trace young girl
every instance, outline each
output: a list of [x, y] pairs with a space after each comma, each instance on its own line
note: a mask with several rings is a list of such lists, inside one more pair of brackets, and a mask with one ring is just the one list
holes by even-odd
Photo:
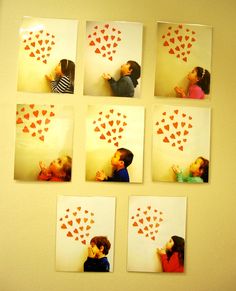
[[105, 73], [103, 74], [103, 78], [108, 81], [111, 87], [114, 96], [127, 97], [133, 97], [134, 95], [134, 90], [137, 85], [138, 85], [138, 81], [137, 81], [140, 77], [141, 73], [141, 69], [140, 65], [136, 62], [131, 60], [121, 66], [121, 75], [120, 80], [116, 81], [112, 78], [110, 74]]
[[163, 272], [184, 272], [184, 247], [185, 243], [183, 238], [178, 236], [172, 236], [170, 239], [163, 248], [159, 249], [157, 249], [157, 252], [161, 260], [162, 264]]
[[178, 182], [198, 183], [208, 182], [208, 177], [209, 161], [206, 159], [202, 157], [198, 157], [190, 166], [189, 170], [190, 174], [187, 176], [183, 176], [183, 174], [179, 167], [180, 166], [173, 165], [172, 168], [175, 174], [176, 174], [176, 178]]
[[201, 67], [196, 67], [187, 75], [189, 82], [189, 86], [187, 94], [185, 93], [184, 89], [176, 86], [175, 88], [174, 88], [176, 92], [180, 97], [184, 98], [203, 99], [205, 96], [205, 94], [209, 94], [210, 90], [210, 73], [205, 69]]
[[55, 93], [68, 93], [73, 94], [74, 90], [74, 84], [75, 64], [71, 61], [66, 59], [62, 59], [56, 67], [55, 70], [56, 77], [55, 79], [50, 75], [45, 75], [46, 79], [50, 82], [52, 92]]
[[71, 173], [72, 161], [71, 157], [67, 156], [62, 156], [56, 160], [52, 161], [48, 167], [45, 166], [43, 162], [40, 162], [39, 165], [41, 170], [38, 176], [38, 180], [45, 181], [54, 181], [58, 182], [69, 181], [71, 180]]

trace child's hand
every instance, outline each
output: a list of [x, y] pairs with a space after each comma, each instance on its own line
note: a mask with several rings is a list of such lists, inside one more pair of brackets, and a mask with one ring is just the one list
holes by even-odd
[[158, 248], [157, 250], [157, 254], [162, 255], [166, 254], [166, 250], [163, 248]]
[[91, 246], [89, 246], [88, 249], [88, 257], [93, 258], [95, 258], [95, 255]]
[[185, 97], [186, 95], [184, 89], [176, 86], [174, 89], [176, 93], [182, 97]]
[[39, 164], [39, 165], [41, 169], [42, 170], [46, 170], [46, 164], [45, 166], [44, 162], [40, 161]]
[[49, 81], [53, 81], [54, 79], [51, 74], [49, 75], [45, 75], [45, 78]]
[[178, 165], [173, 165], [172, 167], [172, 171], [173, 170], [175, 174], [179, 174], [181, 171]]
[[102, 170], [103, 171], [98, 171], [96, 174], [96, 181], [103, 181], [107, 179], [107, 177], [104, 171]]
[[110, 80], [111, 79], [111, 75], [107, 73], [103, 73], [102, 77], [106, 80]]

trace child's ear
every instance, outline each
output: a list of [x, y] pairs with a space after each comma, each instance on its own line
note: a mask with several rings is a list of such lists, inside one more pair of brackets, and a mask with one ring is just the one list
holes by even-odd
[[124, 161], [120, 160], [119, 162], [121, 167], [122, 166], [123, 168], [124, 164]]
[[99, 250], [103, 253], [104, 249], [104, 246], [101, 246]]

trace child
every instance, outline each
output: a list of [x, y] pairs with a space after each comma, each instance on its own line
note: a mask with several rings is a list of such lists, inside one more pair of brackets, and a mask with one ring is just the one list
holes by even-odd
[[177, 87], [177, 86], [174, 88], [176, 92], [180, 97], [184, 98], [203, 99], [205, 96], [205, 94], [209, 94], [210, 90], [210, 73], [205, 69], [201, 67], [195, 67], [188, 75], [189, 84], [188, 93], [186, 94], [183, 88]]
[[178, 236], [172, 236], [168, 242], [166, 244], [164, 248], [158, 249], [157, 248], [157, 253], [159, 256], [161, 260], [163, 271], [164, 272], [184, 272], [184, 245], [185, 243], [183, 238]]
[[195, 161], [195, 162], [191, 164], [189, 169], [190, 173], [190, 175], [188, 176], [183, 176], [182, 172], [178, 166], [173, 165], [172, 168], [175, 174], [176, 174], [176, 178], [178, 182], [198, 183], [208, 182], [208, 177], [209, 161], [206, 159], [202, 157], [198, 157]]
[[110, 265], [108, 260], [106, 256], [108, 253], [111, 246], [111, 245], [107, 237], [103, 236], [96, 236], [91, 239], [90, 243], [90, 247], [88, 247], [88, 255], [87, 259], [84, 263], [84, 271], [87, 272], [109, 272], [110, 268]]
[[134, 88], [136, 87], [138, 83], [137, 79], [141, 78], [140, 77], [141, 71], [140, 65], [137, 62], [129, 60], [129, 61], [121, 66], [121, 76], [119, 80], [115, 81], [110, 75], [110, 74], [105, 73], [103, 74], [103, 78], [108, 81], [111, 87], [112, 91], [115, 96], [126, 97], [133, 97], [134, 95]]
[[112, 167], [113, 169], [113, 173], [111, 177], [106, 176], [106, 174], [102, 171], [98, 171], [96, 174], [96, 180], [99, 181], [106, 181], [125, 182], [129, 182], [129, 175], [127, 169], [127, 168], [132, 162], [133, 158], [133, 154], [130, 150], [123, 148], [119, 148], [115, 153], [111, 160]]
[[73, 94], [74, 90], [74, 84], [75, 64], [71, 61], [66, 59], [62, 59], [56, 67], [55, 70], [56, 77], [55, 79], [50, 75], [45, 75], [46, 79], [50, 82], [52, 92], [55, 93], [68, 93]]
[[45, 166], [43, 162], [40, 162], [39, 165], [41, 170], [38, 176], [38, 180], [45, 181], [57, 181], [55, 182], [70, 181], [71, 179], [71, 173], [72, 161], [71, 157], [67, 156], [62, 156], [62, 157], [57, 159], [57, 160], [52, 161], [48, 167]]

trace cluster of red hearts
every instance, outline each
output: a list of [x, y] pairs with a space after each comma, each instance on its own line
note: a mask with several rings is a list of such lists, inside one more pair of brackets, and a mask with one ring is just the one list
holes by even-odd
[[23, 41], [24, 45], [24, 50], [28, 52], [30, 58], [34, 58], [35, 60], [43, 62], [45, 64], [47, 64], [47, 59], [50, 57], [52, 49], [55, 44], [55, 35], [48, 32], [44, 30], [40, 30], [38, 31], [29, 31], [27, 38], [26, 37]]
[[162, 35], [163, 42], [163, 46], [167, 48], [169, 54], [173, 55], [179, 59], [184, 60], [182, 61], [187, 62], [189, 56], [192, 48], [197, 39], [196, 38], [196, 32], [185, 27], [185, 26], [181, 24], [177, 26], [169, 26], [167, 31], [166, 34]]
[[52, 120], [55, 116], [54, 105], [40, 105], [31, 104], [19, 105], [18, 103], [17, 107], [16, 116], [16, 123], [18, 128], [24, 133], [33, 137], [37, 137], [40, 141], [44, 142], [45, 138], [45, 134], [46, 135], [48, 131]]
[[80, 242], [85, 245], [89, 239], [90, 234], [90, 230], [93, 226], [95, 222], [94, 217], [94, 213], [86, 209], [83, 209], [83, 207], [79, 206], [74, 209], [67, 208], [63, 216], [59, 218], [59, 221], [60, 229], [65, 232], [66, 237], [74, 240]]
[[136, 213], [135, 214], [131, 216], [132, 225], [137, 231], [137, 235], [141, 235], [154, 241], [157, 239], [158, 235], [158, 229], [163, 221], [163, 212], [151, 206], [147, 206], [147, 207], [143, 209], [139, 207], [139, 208], [136, 209]]
[[95, 132], [99, 134], [100, 141], [101, 140], [105, 141], [108, 143], [113, 143], [113, 145], [117, 147], [119, 146], [119, 142], [122, 138], [122, 134], [124, 130], [127, 125], [127, 117], [126, 115], [111, 108], [111, 109], [106, 112], [101, 111], [98, 115], [100, 116], [97, 119], [93, 121], [93, 125], [95, 125], [94, 130]]
[[94, 49], [94, 53], [99, 55], [104, 58], [106, 58], [111, 61], [113, 60], [114, 55], [116, 52], [120, 42], [121, 42], [121, 31], [116, 27], [112, 26], [108, 24], [103, 24], [105, 25], [98, 26], [98, 25], [94, 26], [93, 31], [88, 35], [89, 45], [90, 46]]
[[184, 146], [187, 142], [188, 140], [188, 136], [193, 126], [191, 122], [192, 120], [192, 116], [185, 114], [187, 113], [182, 112], [181, 113], [179, 109], [174, 109], [172, 113], [168, 115], [166, 111], [162, 112], [160, 120], [156, 121], [157, 130], [156, 133], [161, 136], [162, 136], [162, 142], [166, 144], [168, 144], [172, 147], [176, 147], [178, 150], [182, 151], [184, 150]]

